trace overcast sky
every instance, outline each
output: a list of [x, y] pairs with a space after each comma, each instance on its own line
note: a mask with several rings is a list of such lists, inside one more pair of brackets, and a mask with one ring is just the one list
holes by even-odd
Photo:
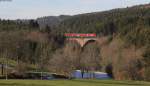
[[146, 4], [150, 3], [150, 0], [22, 0], [2, 1], [0, 0], [0, 18], [5, 19], [28, 19], [40, 17], [45, 16], [55, 16], [63, 14], [66, 15], [72, 15], [84, 13], [94, 12], [108, 10], [116, 8], [121, 8], [129, 6], [137, 5], [142, 4]]

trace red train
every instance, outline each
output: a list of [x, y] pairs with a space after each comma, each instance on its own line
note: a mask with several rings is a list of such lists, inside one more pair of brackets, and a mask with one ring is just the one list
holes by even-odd
[[66, 33], [65, 36], [68, 37], [95, 37], [98, 36], [94, 33], [88, 34], [84, 34], [72, 33]]

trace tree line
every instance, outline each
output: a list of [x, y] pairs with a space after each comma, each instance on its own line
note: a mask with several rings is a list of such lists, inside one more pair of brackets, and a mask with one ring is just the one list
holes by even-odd
[[[102, 12], [83, 14], [72, 16], [67, 17], [67, 19], [64, 19], [52, 26], [47, 23], [43, 25], [44, 22], [42, 22], [42, 28], [40, 23], [36, 20], [0, 20], [0, 58], [9, 60], [7, 61], [13, 60], [17, 64], [13, 65], [16, 70], [20, 72], [28, 71], [32, 70], [37, 71], [46, 71], [55, 72], [66, 75], [66, 76], [70, 76], [73, 70], [82, 70], [82, 72], [99, 71], [104, 71], [109, 73], [109, 75], [116, 79], [120, 79], [121, 80], [125, 79], [138, 80], [149, 80], [150, 70], [149, 65], [150, 67], [150, 35], [149, 37], [150, 31], [150, 9], [144, 6], [148, 5], [143, 5], [141, 6], [137, 6], [129, 8], [118, 9]], [[92, 42], [86, 45], [83, 49], [75, 42], [68, 42], [64, 36], [63, 33], [97, 33], [99, 40], [96, 42]], [[1, 59], [1, 65], [3, 62]], [[35, 67], [31, 67], [32, 64]]]

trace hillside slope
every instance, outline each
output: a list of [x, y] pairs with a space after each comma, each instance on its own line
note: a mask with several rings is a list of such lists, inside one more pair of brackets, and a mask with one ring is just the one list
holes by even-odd
[[70, 33], [97, 33], [98, 37], [99, 36], [118, 35], [124, 39], [128, 41], [126, 42], [133, 44], [137, 44], [138, 46], [142, 46], [148, 44], [150, 44], [150, 35], [149, 37], [150, 31], [150, 7], [149, 9], [150, 4], [145, 5], [135, 6], [134, 7], [118, 9], [111, 10], [109, 11], [92, 13], [77, 15], [74, 16], [61, 22], [61, 23], [58, 30], [65, 33], [67, 32]]

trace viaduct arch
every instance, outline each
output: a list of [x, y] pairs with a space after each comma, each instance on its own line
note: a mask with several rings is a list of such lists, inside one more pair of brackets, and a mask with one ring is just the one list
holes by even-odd
[[96, 38], [96, 34], [80, 34], [72, 33], [68, 33], [70, 34], [65, 34], [65, 37], [67, 37], [67, 40], [70, 41], [75, 41], [82, 47], [83, 47], [91, 41], [95, 41], [99, 40]]

